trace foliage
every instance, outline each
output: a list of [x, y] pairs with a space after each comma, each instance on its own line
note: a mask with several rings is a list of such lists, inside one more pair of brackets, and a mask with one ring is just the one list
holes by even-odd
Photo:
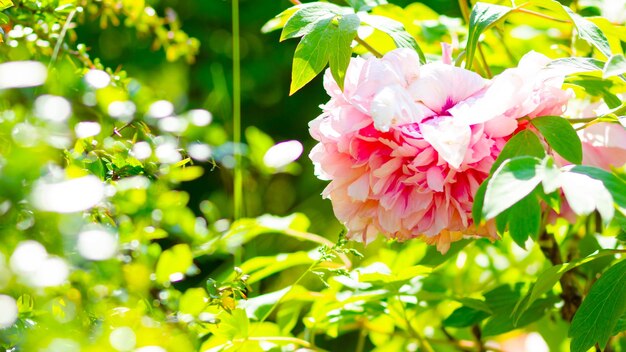
[[[582, 164], [585, 153], [578, 132], [597, 123], [624, 123], [626, 20], [609, 11], [610, 1], [449, 2], [361, 1], [304, 3], [285, 9], [287, 3], [242, 4], [243, 92], [246, 144], [232, 144], [230, 11], [222, 2], [131, 1], [123, 0], [0, 0], [3, 41], [0, 52], [0, 348], [15, 351], [202, 351], [363, 350], [477, 351], [524, 350], [585, 351], [594, 348], [625, 352], [625, 314], [626, 168], [606, 170]], [[296, 138], [310, 146], [305, 124], [316, 115], [321, 81], [313, 79], [328, 65], [332, 76], [341, 84], [352, 55], [378, 56], [400, 46], [415, 49], [424, 62], [440, 60], [440, 42], [453, 43], [456, 65], [472, 68], [487, 78], [512, 66], [531, 48], [553, 57], [551, 68], [567, 72], [566, 86], [584, 104], [607, 105], [599, 115], [546, 116], [522, 121], [533, 126], [511, 137], [476, 196], [473, 212], [475, 220], [495, 223], [501, 240], [459, 240], [444, 255], [421, 242], [375, 241], [367, 246], [347, 241], [329, 206], [318, 197], [323, 185], [313, 179], [310, 163], [292, 152], [298, 142], [285, 149], [277, 141]], [[232, 181], [236, 169], [243, 173], [246, 218], [233, 219]], [[265, 33], [282, 28], [280, 39], [302, 38], [297, 46], [271, 44], [279, 35], [258, 33], [263, 21]], [[243, 163], [237, 165], [235, 151], [242, 150]], [[562, 168], [558, 157], [574, 164]]]

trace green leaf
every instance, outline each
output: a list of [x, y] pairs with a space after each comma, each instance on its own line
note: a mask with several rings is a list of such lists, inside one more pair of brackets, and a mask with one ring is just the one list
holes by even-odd
[[469, 29], [465, 52], [466, 68], [469, 69], [472, 67], [473, 60], [480, 35], [488, 28], [504, 18], [509, 14], [512, 9], [509, 7], [479, 2], [478, 2], [473, 6], [470, 18]]
[[626, 181], [605, 170], [589, 166], [578, 165], [571, 168], [568, 172], [580, 173], [588, 176], [594, 179], [602, 181], [607, 190], [610, 192], [616, 204], [622, 209], [626, 209]]
[[362, 22], [372, 27], [385, 33], [391, 37], [398, 48], [410, 48], [416, 50], [420, 59], [420, 63], [425, 64], [426, 62], [426, 58], [423, 52], [415, 40], [405, 29], [402, 23], [386, 17], [368, 14], [366, 13], [358, 13], [359, 16]]
[[449, 250], [444, 254], [442, 254], [437, 250], [435, 246], [428, 246], [425, 254], [418, 264], [426, 266], [435, 267], [447, 261], [448, 259], [456, 257], [456, 256], [461, 250], [474, 241], [465, 239], [452, 243]]
[[607, 80], [597, 77], [590, 76], [584, 75], [586, 76], [575, 76], [567, 79], [565, 83], [577, 85], [583, 88], [587, 94], [594, 96], [602, 97], [610, 109], [616, 108], [621, 105], [621, 101], [611, 90], [615, 84], [611, 80]]
[[562, 58], [556, 59], [552, 61], [547, 65], [545, 69], [550, 70], [556, 70], [565, 75], [569, 75], [579, 73], [586, 73], [591, 72], [602, 71], [605, 64], [605, 62], [593, 58], [573, 57], [566, 58]]
[[480, 322], [491, 315], [489, 313], [484, 311], [465, 306], [462, 306], [454, 311], [443, 321], [443, 325], [447, 327], [451, 327], [460, 328], [468, 327], [476, 324]]
[[607, 38], [600, 28], [594, 23], [584, 18], [573, 11], [567, 6], [563, 5], [563, 7], [574, 23], [580, 37], [588, 42], [599, 50], [603, 54], [607, 57], [611, 57], [612, 53]]
[[478, 226], [482, 222], [483, 218], [483, 214], [484, 200], [487, 186], [491, 178], [489, 177], [483, 181], [477, 190], [474, 196], [474, 203], [472, 207], [472, 217], [475, 225]]
[[567, 6], [563, 5], [559, 2], [554, 0], [531, 0], [530, 3], [545, 7], [551, 10], [569, 17], [572, 21], [577, 30], [579, 37], [595, 47], [608, 58], [611, 56], [611, 50], [607, 38], [600, 28], [594, 23], [579, 15], [573, 11]]
[[543, 176], [542, 171], [540, 166], [541, 160], [537, 158], [528, 156], [523, 156], [510, 159], [502, 163], [489, 181], [485, 192], [485, 196], [483, 208], [483, 217], [488, 220], [493, 218], [519, 201], [532, 192], [541, 181]]
[[[561, 186], [560, 177], [561, 173], [560, 169], [555, 166], [554, 160], [550, 155], [542, 160], [542, 167], [544, 176], [542, 182], [543, 192], [545, 194], [539, 194], [544, 200], [548, 204], [555, 209], [560, 208], [560, 194], [556, 192]], [[556, 193], [556, 196], [550, 195]], [[556, 208], [553, 206], [557, 205]]]
[[606, 63], [603, 69], [603, 78], [607, 78], [620, 75], [626, 73], [626, 58], [622, 54], [618, 54], [610, 57], [610, 58]]
[[280, 37], [280, 41], [292, 38], [301, 37], [313, 31], [317, 23], [323, 20], [331, 19], [343, 12], [340, 7], [333, 4], [320, 2], [316, 2], [297, 6], [297, 10], [286, 22]]
[[531, 120], [531, 122], [541, 133], [545, 138], [549, 145], [560, 155], [565, 159], [573, 163], [578, 164], [582, 163], [582, 144], [575, 130], [567, 120], [558, 116], [542, 116]]
[[284, 27], [286, 23], [300, 8], [299, 6], [294, 6], [287, 9], [264, 24], [260, 31], [263, 33], [268, 33], [279, 29]]
[[158, 283], [166, 283], [172, 281], [174, 274], [180, 274], [184, 275], [193, 264], [193, 256], [188, 244], [178, 244], [165, 251], [160, 255], [156, 268], [156, 278]]
[[584, 352], [598, 343], [601, 349], [605, 347], [620, 318], [626, 310], [626, 260], [622, 260], [611, 267], [604, 273], [592, 287], [573, 318], [569, 332], [569, 336], [572, 337], [571, 348], [573, 352]]
[[242, 339], [247, 338], [249, 335], [250, 323], [245, 311], [242, 309], [234, 309], [231, 313], [223, 312], [219, 315], [220, 322], [219, 329], [216, 329], [212, 332], [217, 336], [223, 337], [227, 340]]
[[308, 265], [316, 261], [307, 252], [301, 251], [300, 252], [290, 253], [282, 253], [275, 256], [257, 256], [250, 259], [243, 263], [240, 267], [242, 271], [249, 275], [247, 282], [248, 284], [252, 284], [274, 274], [295, 266]]
[[360, 25], [360, 20], [358, 16], [354, 15], [348, 15], [339, 19], [339, 26], [337, 35], [334, 41], [328, 44], [331, 45], [336, 46], [329, 56], [329, 65], [332, 75], [339, 87], [343, 90], [346, 72], [349, 65], [352, 52], [351, 44], [352, 40], [356, 37], [358, 29]]
[[518, 283], [513, 286], [505, 285], [500, 286], [484, 294], [485, 301], [494, 313], [483, 325], [482, 332], [484, 336], [492, 336], [501, 334], [522, 327], [540, 319], [545, 315], [545, 311], [553, 306], [558, 301], [558, 297], [554, 296], [543, 299], [536, 302], [525, 312], [520, 320], [516, 324], [511, 318], [511, 313], [521, 295], [522, 284]]
[[0, 0], [0, 11], [2, 11], [13, 6], [14, 6], [13, 2], [10, 0]]
[[377, 6], [382, 5], [388, 4], [387, 0], [346, 0], [350, 6], [356, 10], [357, 11], [368, 11], [372, 9]]
[[482, 330], [483, 336], [493, 336], [502, 334], [525, 326], [543, 318], [546, 314], [546, 311], [552, 308], [559, 299], [557, 296], [551, 296], [549, 297], [535, 301], [527, 311], [525, 311], [519, 321], [515, 322], [511, 319], [510, 312], [513, 307], [509, 305], [506, 311], [496, 314], [487, 320], [484, 325]]
[[377, 283], [381, 283], [385, 284], [405, 282], [419, 276], [425, 276], [431, 273], [433, 269], [429, 267], [421, 265], [417, 265], [413, 266], [407, 267], [397, 272], [385, 273], [386, 272], [368, 273], [364, 273], [359, 275], [359, 282]]
[[280, 328], [283, 334], [289, 334], [297, 324], [299, 320], [300, 316], [304, 303], [300, 302], [293, 301], [291, 302], [287, 302], [282, 304], [281, 308], [276, 314], [276, 322]]
[[613, 336], [618, 334], [624, 331], [626, 331], [626, 314], [619, 319], [612, 333]]
[[172, 181], [177, 182], [185, 182], [194, 180], [200, 177], [204, 174], [204, 169], [199, 166], [190, 166], [171, 170], [167, 177]]
[[460, 298], [454, 299], [457, 301], [470, 308], [471, 308], [483, 311], [488, 313], [492, 313], [492, 311], [488, 304], [483, 300], [472, 298], [466, 297], [462, 297], [464, 298]]
[[517, 304], [513, 313], [512, 318], [514, 321], [518, 321], [523, 313], [538, 299], [544, 294], [551, 290], [566, 272], [584, 264], [588, 263], [596, 259], [615, 254], [609, 250], [605, 250], [596, 252], [586, 257], [577, 259], [572, 261], [571, 262], [553, 266], [540, 273], [536, 281], [524, 297]]
[[352, 50], [350, 45], [356, 35], [360, 22], [356, 15], [352, 14], [348, 16], [328, 18], [316, 22], [310, 32], [303, 37], [296, 49], [293, 62], [292, 79], [290, 91], [290, 95], [294, 93], [314, 78], [317, 74], [321, 72], [326, 65], [330, 61], [331, 69], [331, 73], [341, 88], [343, 85], [343, 79], [347, 68]]
[[179, 307], [178, 311], [182, 313], [189, 314], [196, 316], [207, 308], [209, 296], [204, 288], [188, 288], [184, 293], [180, 299], [179, 303]]
[[515, 204], [507, 211], [507, 216], [509, 231], [512, 238], [521, 248], [525, 248], [525, 243], [529, 237], [530, 237], [536, 240], [539, 234], [541, 222], [541, 208], [537, 199], [533, 193], [531, 193]]
[[613, 218], [614, 214], [613, 198], [610, 192], [602, 182], [587, 175], [573, 172], [566, 172], [561, 175], [560, 179], [563, 192], [571, 209], [579, 216], [589, 215], [597, 209], [606, 224]]
[[507, 142], [494, 163], [490, 172], [492, 175], [495, 171], [505, 160], [520, 156], [532, 156], [542, 158], [545, 156], [545, 151], [539, 139], [535, 133], [529, 130], [523, 130], [515, 135]]

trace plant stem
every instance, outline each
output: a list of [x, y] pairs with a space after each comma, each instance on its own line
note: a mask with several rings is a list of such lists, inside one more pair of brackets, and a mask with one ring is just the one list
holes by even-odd
[[383, 56], [380, 52], [375, 49], [362, 39], [360, 37], [356, 36], [354, 40], [358, 43], [365, 48], [376, 57], [379, 58], [380, 58]]
[[235, 162], [234, 171], [234, 211], [233, 215], [235, 220], [241, 218], [243, 209], [242, 198], [243, 200], [243, 177], [241, 147], [241, 80], [240, 43], [239, 14], [239, 0], [232, 0], [232, 25], [233, 47], [233, 137]]
[[68, 29], [76, 12], [76, 10], [72, 10], [67, 17], [63, 27], [56, 43], [51, 59], [49, 66], [50, 67], [55, 62], [57, 58], [63, 42], [65, 38]]
[[514, 12], [518, 12], [527, 14], [546, 19], [562, 23], [572, 23], [570, 22], [572, 21], [559, 19], [551, 16], [546, 15], [536, 12], [528, 10], [521, 8], [515, 8], [511, 11]]
[[[575, 313], [581, 304], [582, 302], [582, 296], [577, 287], [575, 281], [575, 268], [564, 273], [560, 280], [562, 291], [561, 296], [565, 303], [561, 310], [561, 314], [564, 320], [571, 321]], [[544, 229], [539, 239], [540, 248], [545, 257], [554, 265], [560, 265], [564, 263], [560, 252], [559, 245], [553, 234], [549, 233]]]
[[301, 5], [302, 3], [298, 0], [290, 0], [291, 3], [295, 5]]
[[254, 341], [272, 341], [291, 342], [310, 349], [311, 345], [308, 341], [293, 337], [270, 336], [267, 337], [248, 337], [244, 339], [239, 339], [233, 340], [237, 342]]
[[259, 325], [265, 321], [278, 306], [282, 301], [305, 276], [318, 265], [321, 261], [322, 260], [317, 260], [309, 266], [305, 272], [301, 274], [298, 278], [282, 296], [278, 299], [264, 315], [259, 321]]
[[365, 342], [367, 335], [367, 330], [365, 329], [361, 329], [359, 335], [359, 337], [357, 341], [357, 345], [355, 351], [356, 352], [363, 352], [364, 350]]
[[481, 58], [482, 64], [483, 62], [483, 67], [486, 73], [487, 77], [487, 78], [491, 79], [493, 76], [488, 64], [480, 43], [477, 43], [477, 46], [479, 54]]

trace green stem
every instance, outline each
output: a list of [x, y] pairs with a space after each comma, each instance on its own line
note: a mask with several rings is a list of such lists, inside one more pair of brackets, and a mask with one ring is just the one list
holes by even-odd
[[512, 12], [518, 12], [527, 14], [549, 20], [562, 23], [571, 23], [571, 21], [559, 19], [551, 16], [546, 15], [536, 12], [524, 9], [524, 8], [519, 7], [513, 9]]
[[357, 341], [357, 345], [355, 351], [358, 352], [362, 352], [364, 351], [366, 336], [367, 338], [367, 330], [362, 328], [359, 334], [359, 337]]
[[487, 78], [491, 79], [493, 76], [488, 64], [480, 43], [477, 43], [477, 46], [480, 57], [483, 64], [483, 67], [486, 73], [487, 77]]
[[232, 25], [233, 47], [233, 136], [235, 160], [234, 173], [234, 220], [241, 218], [243, 209], [243, 177], [241, 147], [241, 83], [240, 40], [239, 17], [239, 0], [232, 0]]
[[366, 49], [376, 57], [380, 59], [383, 55], [362, 39], [360, 37], [356, 36], [354, 40]]
[[259, 321], [259, 325], [265, 321], [278, 306], [283, 300], [293, 289], [301, 280], [321, 262], [321, 258], [313, 263], [308, 267], [306, 271], [302, 274], [298, 278], [282, 296], [278, 299], [264, 315]]
[[67, 17], [55, 46], [51, 59], [49, 66], [50, 67], [56, 60], [60, 51], [63, 42], [70, 25], [74, 16], [76, 12], [76, 10], [72, 10]]

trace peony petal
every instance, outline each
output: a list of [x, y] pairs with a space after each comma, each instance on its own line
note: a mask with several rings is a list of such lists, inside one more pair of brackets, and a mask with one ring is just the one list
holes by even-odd
[[444, 180], [444, 176], [442, 174], [442, 170], [438, 167], [431, 167], [427, 172], [427, 183], [429, 188], [437, 192], [439, 192], [443, 191]]
[[420, 101], [430, 109], [438, 113], [442, 113], [451, 107], [475, 94], [487, 86], [487, 81], [474, 72], [457, 67], [440, 63], [430, 63], [423, 66], [420, 70], [420, 78], [411, 85], [409, 87], [410, 94], [416, 101]]
[[374, 127], [381, 132], [388, 132], [392, 126], [402, 125], [419, 122], [425, 118], [433, 115], [433, 112], [421, 105], [415, 104], [409, 96], [406, 90], [398, 85], [393, 85], [382, 88], [373, 98], [370, 107], [370, 113], [374, 122]]
[[355, 200], [360, 201], [365, 201], [369, 194], [369, 173], [365, 173], [361, 176], [354, 182], [349, 186], [347, 191], [349, 196]]
[[471, 136], [471, 130], [469, 126], [458, 123], [452, 117], [442, 117], [420, 124], [420, 129], [423, 135], [424, 139], [430, 143], [434, 149], [438, 152], [440, 157], [448, 163], [453, 169], [458, 169], [463, 161], [467, 152]]

